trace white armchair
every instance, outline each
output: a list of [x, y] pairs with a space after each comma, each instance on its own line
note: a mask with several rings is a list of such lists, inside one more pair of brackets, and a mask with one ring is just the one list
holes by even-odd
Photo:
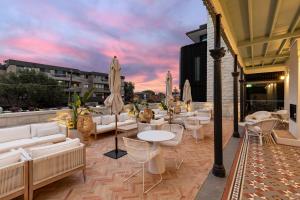
[[46, 185], [70, 175], [78, 170], [82, 170], [83, 174], [84, 182], [86, 178], [85, 171], [86, 162], [85, 151], [85, 145], [80, 143], [79, 139], [75, 139], [73, 140], [68, 140], [64, 142], [56, 144], [32, 148], [28, 150], [30, 156], [33, 159], [29, 161], [29, 199], [32, 200], [33, 198], [33, 191]]
[[161, 129], [167, 131], [169, 131], [175, 134], [175, 138], [174, 139], [162, 142], [160, 142], [161, 145], [169, 147], [172, 147], [176, 153], [176, 167], [178, 170], [183, 162], [183, 159], [180, 159], [180, 161], [178, 161], [178, 153], [177, 149], [180, 145], [182, 141], [183, 137], [183, 132], [184, 130], [183, 126], [182, 126], [178, 124], [164, 124]]
[[194, 117], [189, 117], [184, 120], [184, 123], [186, 130], [190, 132], [192, 136], [196, 139], [196, 144], [198, 141], [198, 139], [203, 139], [204, 137], [204, 135], [202, 131], [202, 125], [200, 125], [198, 120], [193, 118]]
[[129, 158], [130, 158], [134, 161], [142, 165], [142, 169], [140, 169], [137, 171], [133, 173], [127, 178], [122, 182], [124, 182], [128, 181], [131, 178], [137, 174], [142, 171], [142, 175], [143, 193], [146, 193], [162, 182], [162, 176], [160, 173], [160, 180], [149, 188], [145, 190], [145, 163], [149, 162], [149, 161], [160, 153], [160, 149], [159, 147], [155, 148], [152, 147], [150, 143], [143, 141], [123, 137], [124, 142]]
[[28, 162], [25, 156], [18, 150], [13, 151], [1, 154], [0, 155], [0, 199], [12, 199], [21, 195], [24, 195], [24, 199], [27, 200], [28, 198]]
[[278, 121], [277, 119], [266, 119], [253, 124], [246, 124], [246, 133], [247, 137], [251, 136], [255, 136], [259, 137], [259, 142], [261, 146], [263, 143], [263, 137], [270, 136], [273, 131]]

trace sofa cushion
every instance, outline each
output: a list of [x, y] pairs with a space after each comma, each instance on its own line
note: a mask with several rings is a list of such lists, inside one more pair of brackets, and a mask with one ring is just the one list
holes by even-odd
[[58, 126], [54, 126], [52, 127], [37, 129], [37, 136], [40, 137], [52, 135], [59, 133], [59, 131], [60, 131]]
[[0, 168], [3, 167], [8, 166], [15, 163], [19, 162], [21, 159], [21, 152], [17, 150], [13, 150], [15, 151], [8, 152], [1, 154], [0, 155]]
[[73, 148], [77, 147], [80, 145], [80, 141], [77, 137], [76, 139], [71, 139], [64, 142], [59, 143], [45, 146], [37, 147], [33, 147], [29, 149], [28, 148], [28, 152], [34, 160], [35, 157], [36, 158], [45, 156], [63, 151], [72, 149]]
[[[32, 137], [37, 137], [38, 135], [39, 130], [46, 129], [58, 128], [58, 129], [55, 130], [58, 130], [57, 134], [58, 132], [59, 134], [60, 130], [59, 132], [59, 126], [57, 122], [47, 122], [45, 123], [31, 124], [31, 133]], [[44, 133], [47, 131], [41, 131]], [[55, 132], [54, 134], [56, 134]]]
[[16, 149], [22, 147], [26, 147], [33, 146], [37, 144], [36, 141], [37, 140], [31, 139], [19, 139], [21, 140], [16, 140], [3, 143], [0, 144], [0, 153], [8, 151], [12, 149]]
[[129, 119], [128, 113], [121, 113], [118, 117], [118, 121], [121, 122], [123, 122]]
[[110, 124], [106, 125], [97, 125], [96, 130], [97, 128], [97, 133], [104, 133], [110, 131], [115, 130], [115, 125], [113, 124]]
[[101, 125], [102, 123], [102, 117], [100, 116], [96, 116], [98, 117], [93, 117], [93, 122], [97, 124], [97, 125]]
[[2, 143], [16, 140], [21, 139], [31, 138], [30, 129], [30, 125], [26, 125], [24, 126], [20, 126], [5, 128], [1, 128], [0, 131], [0, 143]]
[[35, 145], [38, 144], [51, 143], [55, 143], [62, 142], [66, 140], [66, 136], [63, 134], [53, 134], [55, 135], [50, 135], [42, 137], [36, 137], [32, 139], [35, 141]]
[[106, 115], [102, 116], [102, 125], [107, 125], [112, 123], [115, 122], [115, 116], [113, 115]]

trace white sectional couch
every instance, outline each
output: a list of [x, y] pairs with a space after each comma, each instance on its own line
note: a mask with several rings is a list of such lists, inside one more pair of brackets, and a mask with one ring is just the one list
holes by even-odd
[[[93, 133], [95, 136], [96, 139], [97, 134], [103, 133], [115, 130], [115, 115], [101, 115], [103, 116], [99, 116], [93, 117], [94, 124], [94, 128]], [[131, 124], [136, 123], [136, 120], [131, 118], [128, 114], [129, 113], [121, 113], [117, 118], [117, 126], [127, 125]]]
[[54, 143], [61, 142], [66, 140], [67, 128], [66, 126], [61, 125], [56, 122], [48, 122], [44, 123], [32, 124], [27, 125], [5, 128], [0, 128], [0, 153], [8, 151], [12, 149], [23, 147], [23, 148], [42, 144], [47, 143]]

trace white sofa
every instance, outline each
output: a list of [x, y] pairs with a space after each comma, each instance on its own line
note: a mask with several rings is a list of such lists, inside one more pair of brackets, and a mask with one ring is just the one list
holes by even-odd
[[48, 122], [44, 123], [32, 124], [27, 125], [5, 128], [0, 128], [0, 153], [8, 151], [12, 149], [16, 149], [22, 147], [24, 148], [27, 147], [44, 144], [45, 143], [54, 143], [61, 142], [66, 140], [67, 128], [66, 126], [58, 124], [57, 122]]
[[[96, 139], [97, 135], [98, 134], [99, 134], [115, 130], [115, 115], [101, 115], [103, 116], [99, 116], [93, 117], [94, 127], [94, 129], [92, 133], [93, 134], [94, 134]], [[132, 124], [136, 123], [136, 120], [132, 118], [127, 114], [129, 113], [122, 113], [117, 117], [118, 119], [117, 124], [118, 128], [120, 126]]]

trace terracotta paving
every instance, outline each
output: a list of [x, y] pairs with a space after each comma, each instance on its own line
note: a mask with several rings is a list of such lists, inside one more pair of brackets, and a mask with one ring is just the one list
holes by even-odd
[[[205, 180], [213, 164], [213, 123], [206, 126], [206, 138], [202, 141], [196, 144], [194, 138], [185, 134], [183, 141], [179, 149], [180, 155], [185, 159], [179, 171], [175, 169], [174, 156], [174, 152], [163, 148], [164, 155], [166, 162], [166, 171], [163, 175], [163, 182], [147, 194], [145, 195], [142, 194], [142, 182], [140, 174], [127, 183], [121, 181], [132, 172], [138, 169], [139, 165], [131, 160], [126, 156], [120, 159], [116, 160], [105, 157], [102, 154], [113, 148], [114, 142], [113, 136], [109, 134], [100, 137], [96, 140], [92, 140], [91, 146], [87, 147], [87, 183], [83, 182], [82, 174], [78, 173], [37, 190], [34, 194], [35, 199], [40, 200], [54, 199], [59, 200], [67, 199], [74, 200], [80, 199], [85, 200], [102, 200], [139, 199], [153, 199], [168, 200], [187, 199], [189, 200], [194, 199], [199, 189]], [[224, 146], [228, 142], [232, 132], [232, 121], [225, 119], [223, 121], [223, 140]], [[158, 180], [159, 177], [156, 175], [146, 174], [146, 187]], [[123, 143], [120, 135], [120, 147], [123, 148]]]
[[234, 180], [234, 186], [229, 200], [237, 199], [261, 200], [265, 199], [269, 200], [293, 200], [291, 199], [300, 200], [300, 148], [291, 146], [275, 144], [275, 141], [266, 143], [263, 146], [259, 145], [257, 137], [250, 137], [250, 139], [244, 138], [244, 140], [235, 179]]

